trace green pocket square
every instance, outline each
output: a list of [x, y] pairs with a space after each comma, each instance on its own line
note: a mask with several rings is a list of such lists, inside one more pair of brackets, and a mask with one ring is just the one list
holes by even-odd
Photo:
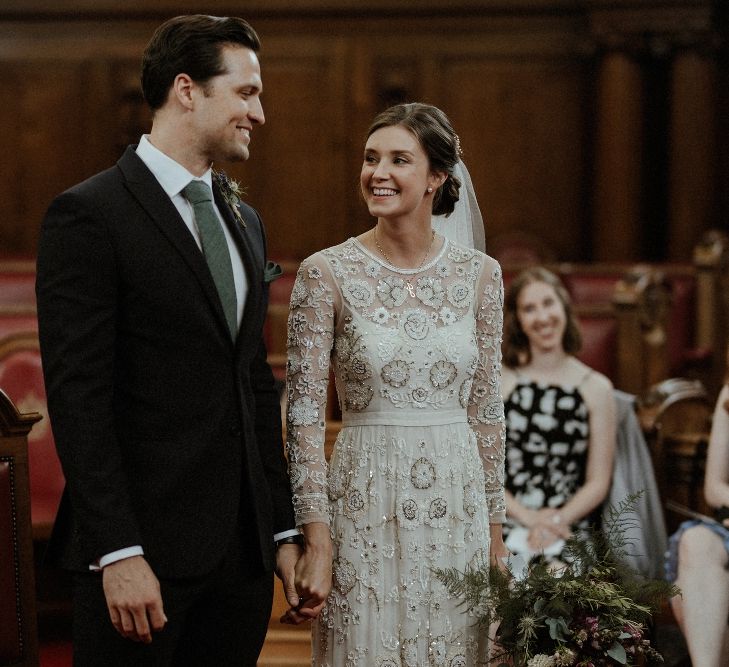
[[283, 275], [283, 271], [280, 265], [276, 263], [269, 260], [266, 264], [264, 271], [264, 282], [269, 283], [275, 280]]

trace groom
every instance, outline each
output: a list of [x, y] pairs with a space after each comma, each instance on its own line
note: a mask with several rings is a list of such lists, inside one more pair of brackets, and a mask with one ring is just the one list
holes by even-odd
[[74, 573], [74, 662], [76, 666], [188, 665], [217, 667], [255, 665], [264, 639], [272, 604], [273, 570], [282, 578], [290, 605], [300, 604], [294, 588], [294, 567], [301, 553], [282, 448], [279, 402], [262, 339], [268, 289], [264, 230], [257, 212], [238, 200], [235, 184], [210, 170], [214, 162], [247, 160], [252, 130], [263, 123], [258, 35], [244, 20], [197, 15], [174, 18], [159, 27], [143, 55], [142, 91], [154, 114], [151, 132], [124, 153], [116, 166], [61, 194], [51, 205], [43, 224], [38, 254], [37, 283], [39, 328], [50, 416], [67, 483], [51, 541], [50, 558]]

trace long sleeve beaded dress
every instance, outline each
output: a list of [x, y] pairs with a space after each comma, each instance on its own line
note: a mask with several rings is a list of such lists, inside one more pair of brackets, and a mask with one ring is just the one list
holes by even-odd
[[[288, 331], [287, 446], [297, 523], [322, 522], [329, 524], [334, 546], [333, 588], [324, 609], [313, 625], [313, 665], [320, 667], [421, 667], [425, 665], [464, 667], [478, 664], [485, 647], [485, 635], [433, 573], [433, 569], [487, 564], [489, 555], [489, 523], [504, 521], [504, 424], [500, 377], [503, 290], [499, 264], [488, 255], [445, 241], [434, 259], [418, 269], [398, 269], [368, 251], [357, 239], [312, 255], [301, 264], [292, 294]], [[331, 363], [342, 412], [342, 424], [329, 465], [324, 456], [326, 395]]]

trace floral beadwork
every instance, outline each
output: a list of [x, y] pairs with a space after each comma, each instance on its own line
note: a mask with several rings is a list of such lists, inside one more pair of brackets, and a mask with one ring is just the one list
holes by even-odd
[[[287, 448], [297, 524], [319, 521], [329, 524], [334, 547], [333, 588], [325, 607], [313, 627], [313, 663], [319, 667], [417, 666], [476, 667], [481, 656], [482, 637], [476, 623], [432, 574], [435, 569], [455, 566], [462, 569], [488, 555], [489, 522], [502, 520], [504, 512], [503, 476], [504, 436], [499, 382], [502, 290], [498, 264], [481, 253], [443, 241], [433, 260], [416, 270], [398, 270], [386, 264], [356, 240], [352, 239], [316, 254], [302, 262], [292, 292], [288, 331], [287, 396]], [[324, 455], [326, 398], [332, 369], [342, 413], [342, 424], [328, 465]]]

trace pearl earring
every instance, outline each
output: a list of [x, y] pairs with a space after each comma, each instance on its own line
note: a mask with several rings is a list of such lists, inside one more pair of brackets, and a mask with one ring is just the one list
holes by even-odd
[[433, 188], [432, 187], [428, 187], [427, 190], [428, 193], [432, 193], [433, 192]]

